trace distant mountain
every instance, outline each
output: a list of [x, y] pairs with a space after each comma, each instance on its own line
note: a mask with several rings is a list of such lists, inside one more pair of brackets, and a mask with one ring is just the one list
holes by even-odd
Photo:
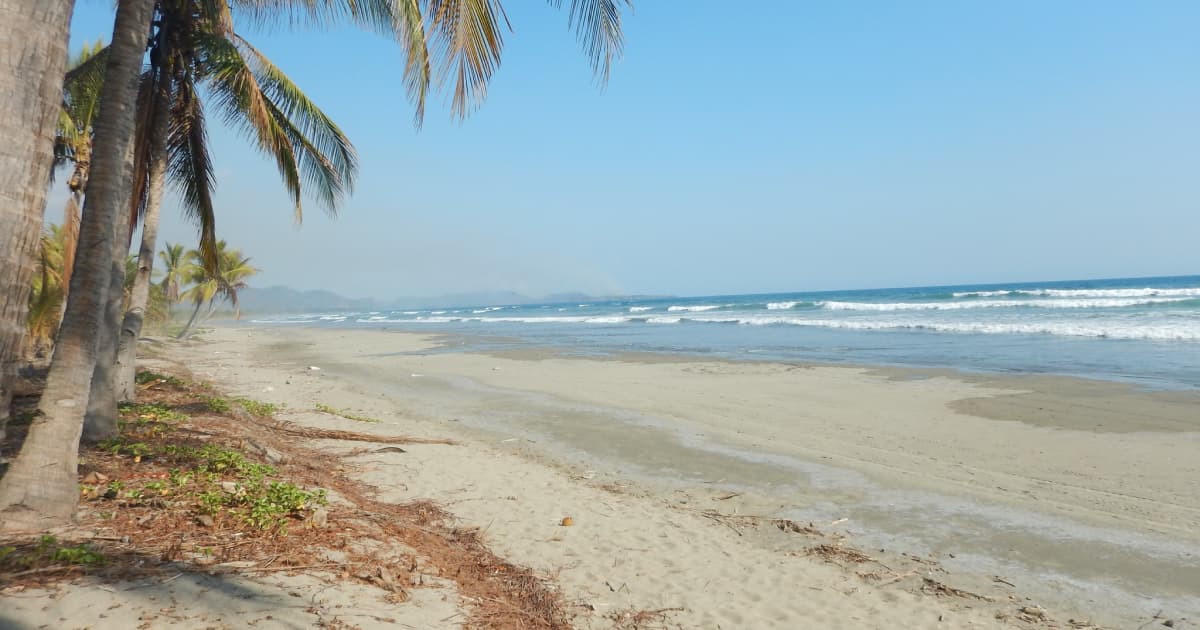
[[274, 286], [265, 288], [247, 288], [238, 292], [239, 306], [243, 312], [254, 313], [288, 313], [356, 310], [377, 310], [380, 305], [373, 299], [360, 299], [348, 298], [327, 290], [314, 290], [302, 291], [283, 286]]
[[510, 291], [461, 293], [432, 297], [399, 297], [392, 300], [381, 300], [373, 298], [349, 298], [327, 290], [311, 290], [303, 291], [284, 286], [274, 286], [263, 288], [249, 288], [239, 291], [239, 306], [244, 313], [287, 313], [353, 311], [368, 311], [400, 309], [483, 306], [553, 303], [581, 303], [632, 298], [644, 299], [652, 296], [593, 296], [577, 292], [561, 293], [538, 297], [534, 297]]

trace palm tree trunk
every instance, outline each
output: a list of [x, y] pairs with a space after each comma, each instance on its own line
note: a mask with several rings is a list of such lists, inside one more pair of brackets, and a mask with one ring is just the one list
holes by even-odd
[[[84, 442], [93, 443], [116, 436], [118, 432], [117, 415], [122, 368], [120, 350], [125, 327], [122, 317], [124, 296], [125, 262], [128, 250], [128, 229], [126, 239], [117, 244], [112, 255], [112, 275], [108, 304], [100, 331], [97, 356], [82, 436]], [[150, 183], [147, 202], [155, 205], [154, 233], [150, 235], [149, 253], [146, 249], [144, 232], [139, 253], [138, 272], [130, 299], [131, 311], [140, 285], [141, 303], [138, 308], [137, 327], [140, 333], [141, 317], [148, 297], [150, 273], [157, 230], [157, 217], [165, 176], [165, 140], [169, 124], [168, 93], [162, 92], [161, 97], [154, 107], [150, 141], [156, 143], [150, 158]], [[131, 393], [135, 375], [133, 353], [137, 338], [135, 333], [131, 344], [127, 344], [129, 371], [129, 389]], [[130, 200], [137, 204], [141, 200]]]
[[116, 390], [118, 401], [132, 402], [136, 396], [135, 384], [136, 374], [136, 348], [144, 320], [145, 311], [148, 301], [155, 253], [158, 227], [167, 162], [163, 144], [167, 131], [169, 120], [165, 104], [156, 109], [155, 131], [151, 141], [157, 144], [151, 162], [137, 273], [132, 290], [129, 307], [121, 324], [117, 361]]
[[65, 208], [63, 220], [64, 240], [62, 279], [62, 289], [63, 293], [59, 311], [58, 322], [62, 322], [66, 309], [70, 280], [73, 270], [78, 241], [81, 217], [79, 210], [82, 206], [83, 196], [82, 190], [73, 190]]
[[118, 237], [111, 256], [111, 267], [104, 309], [96, 335], [96, 353], [81, 438], [84, 443], [95, 443], [118, 435], [117, 416], [117, 400], [115, 387], [116, 367], [124, 293], [125, 260], [129, 249], [129, 222], [126, 216], [117, 217], [117, 221], [126, 227]]
[[195, 308], [183, 330], [177, 335], [176, 339], [186, 339], [189, 334], [199, 312], [203, 302], [197, 302]]
[[0, 243], [0, 436], [7, 423], [12, 382], [25, 329], [29, 291], [42, 224], [47, 186], [52, 165], [52, 139], [62, 98], [61, 90], [67, 58], [68, 30], [75, 0], [0, 0], [0, 139]]
[[[68, 306], [38, 410], [23, 447], [0, 482], [0, 530], [40, 530], [70, 521], [78, 503], [77, 477], [78, 447], [95, 359], [98, 325], [107, 300], [114, 246], [126, 242], [129, 181], [132, 176], [132, 141], [134, 136], [136, 93], [155, 0], [122, 0], [118, 5], [99, 112], [95, 125], [95, 152], [81, 226], [80, 240]], [[45, 27], [31, 25], [14, 39], [19, 42]]]

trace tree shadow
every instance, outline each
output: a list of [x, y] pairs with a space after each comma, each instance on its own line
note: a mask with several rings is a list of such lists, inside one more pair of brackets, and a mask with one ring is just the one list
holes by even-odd
[[[325, 580], [304, 573], [253, 573], [174, 562], [134, 551], [108, 552], [98, 545], [95, 549], [106, 555], [102, 567], [67, 569], [60, 573], [49, 567], [0, 573], [0, 630], [26, 630], [81, 627], [146, 628], [238, 628], [263, 622], [272, 628], [312, 628], [324, 617], [336, 616], [338, 607], [329, 598], [345, 598]], [[25, 539], [0, 541], [0, 547], [20, 545], [25, 549], [34, 544]]]

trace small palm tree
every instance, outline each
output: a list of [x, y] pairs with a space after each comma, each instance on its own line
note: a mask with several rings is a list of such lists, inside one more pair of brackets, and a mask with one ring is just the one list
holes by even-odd
[[51, 346], [61, 320], [61, 306], [65, 299], [67, 271], [65, 265], [67, 249], [74, 249], [75, 234], [57, 225], [51, 224], [44, 230], [40, 240], [40, 247], [33, 280], [30, 287], [29, 310], [26, 322], [26, 332], [24, 354], [31, 357], [45, 355]]
[[238, 291], [247, 287], [245, 279], [260, 271], [250, 265], [250, 258], [244, 257], [240, 251], [227, 249], [225, 241], [217, 241], [218, 266], [215, 274], [204, 261], [204, 255], [197, 249], [189, 252], [190, 263], [184, 273], [185, 279], [192, 286], [181, 294], [181, 300], [190, 301], [195, 305], [191, 317], [177, 338], [187, 338], [202, 307], [207, 304], [211, 313], [219, 301], [229, 301], [238, 314]]
[[180, 291], [187, 263], [186, 248], [181, 244], [173, 244], [168, 242], [163, 250], [159, 251], [158, 255], [163, 264], [163, 276], [159, 286], [165, 297], [168, 313], [180, 300]]

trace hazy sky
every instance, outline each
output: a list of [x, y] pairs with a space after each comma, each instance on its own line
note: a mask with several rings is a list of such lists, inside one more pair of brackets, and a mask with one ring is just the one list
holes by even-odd
[[[362, 167], [356, 192], [333, 221], [311, 203], [298, 229], [273, 166], [210, 115], [218, 177], [218, 233], [265, 270], [252, 284], [332, 289], [351, 296], [433, 295], [474, 290], [559, 291], [704, 294], [1200, 273], [1200, 3], [1192, 1], [782, 2], [748, 5], [722, 0], [641, 0], [626, 21], [627, 52], [601, 92], [561, 13], [537, 1], [506, 1], [514, 31], [484, 107], [461, 125], [451, 120], [445, 97], [432, 102], [423, 131], [414, 131], [401, 80], [402, 59], [393, 42], [351, 30], [264, 33], [241, 29], [343, 127], [360, 152]], [[112, 0], [78, 0], [71, 45], [111, 33]], [[161, 238], [195, 244], [173, 198], [166, 203]]]

